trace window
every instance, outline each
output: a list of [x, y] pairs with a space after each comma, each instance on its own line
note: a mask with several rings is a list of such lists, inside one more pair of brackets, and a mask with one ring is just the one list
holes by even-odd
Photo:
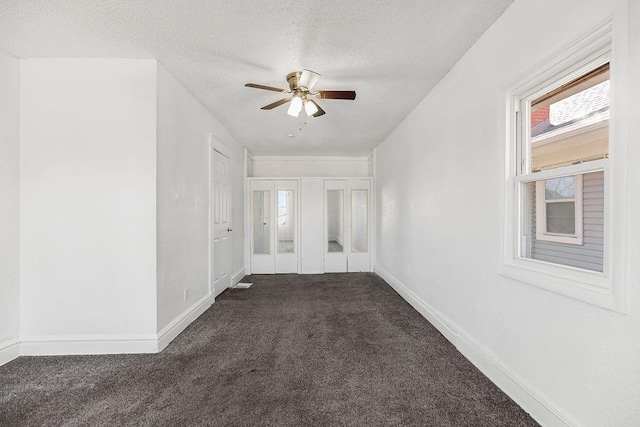
[[[620, 243], [624, 238], [625, 204], [621, 184], [627, 167], [622, 159], [627, 143], [622, 126], [627, 99], [623, 89], [614, 93], [617, 76], [627, 77], [623, 69], [614, 74], [611, 62], [612, 55], [611, 20], [548, 60], [507, 92], [507, 174], [505, 184], [504, 258], [500, 268], [501, 274], [537, 286], [608, 308], [619, 310], [623, 308], [624, 248]], [[617, 157], [610, 156], [613, 147]]]
[[586, 66], [570, 79], [563, 75], [518, 100], [517, 111], [527, 114], [518, 114], [521, 129], [527, 129], [516, 142], [520, 147], [521, 159], [518, 179], [522, 188], [521, 194], [524, 218], [522, 225], [522, 258], [602, 272], [604, 255], [604, 178], [585, 188], [583, 182], [586, 175], [603, 174], [607, 166], [609, 139], [610, 78], [608, 57], [605, 56]]
[[579, 245], [583, 245], [583, 196], [582, 175], [575, 175], [536, 181], [536, 240]]

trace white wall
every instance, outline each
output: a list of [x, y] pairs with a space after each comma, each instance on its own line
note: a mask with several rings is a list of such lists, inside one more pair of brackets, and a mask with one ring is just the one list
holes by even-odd
[[[4, 349], [15, 343], [19, 335], [19, 179], [19, 135], [20, 83], [20, 66], [18, 60], [0, 52], [0, 101], [0, 365], [4, 362], [2, 355]], [[17, 353], [16, 347], [7, 358], [14, 357]]]
[[[159, 64], [157, 71], [158, 95], [158, 122], [157, 126], [158, 146], [158, 323], [159, 331], [209, 294], [208, 260], [209, 158], [209, 133], [213, 133], [215, 137], [234, 153], [231, 166], [231, 181], [233, 212], [232, 246], [233, 250], [233, 274], [243, 269], [243, 186], [244, 150], [224, 129], [220, 123], [171, 75]], [[184, 288], [188, 288], [188, 300], [184, 300]]]
[[[640, 99], [639, 82], [640, 7], [635, 0], [597, 0], [533, 1], [517, 0], [483, 36], [436, 87], [376, 150], [377, 240], [377, 270], [392, 277], [442, 317], [438, 320], [459, 332], [463, 342], [492, 357], [520, 384], [529, 384], [531, 391], [567, 421], [596, 426], [640, 425], [640, 264], [633, 261], [640, 259], [640, 172], [634, 165], [640, 161], [640, 129], [636, 119], [631, 130], [627, 195], [629, 223], [627, 237], [630, 276], [627, 282], [629, 307], [628, 315], [610, 311], [497, 275], [501, 250], [504, 152], [500, 113], [504, 90], [526, 75], [551, 54], [575, 40], [614, 13], [614, 50], [625, 50], [627, 20], [631, 33], [630, 100]], [[640, 117], [638, 103], [633, 101], [629, 117]], [[496, 370], [496, 365], [487, 364], [486, 370]], [[632, 11], [627, 18], [626, 4]]]
[[35, 343], [50, 340], [114, 339], [152, 336], [156, 331], [156, 60], [82, 59], [29, 59], [21, 61], [21, 139], [20, 158], [21, 200], [20, 251], [21, 303], [21, 336], [24, 341]]
[[262, 177], [364, 177], [369, 176], [369, 169], [367, 157], [287, 157], [255, 156], [253, 163], [253, 174], [249, 176]]

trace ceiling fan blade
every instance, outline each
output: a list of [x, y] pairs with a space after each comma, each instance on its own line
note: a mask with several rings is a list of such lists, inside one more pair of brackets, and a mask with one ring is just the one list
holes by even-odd
[[321, 90], [316, 94], [317, 98], [322, 99], [337, 99], [354, 100], [356, 97], [356, 91], [341, 91]]
[[260, 108], [263, 110], [270, 110], [274, 108], [289, 102], [290, 98], [284, 98], [282, 99], [270, 104]]
[[319, 79], [321, 75], [311, 70], [303, 69], [303, 70], [298, 80], [298, 87], [305, 88], [310, 91]]
[[268, 90], [278, 92], [285, 93], [288, 91], [287, 90], [279, 88], [251, 83], [248, 83], [244, 86], [259, 89]]
[[313, 117], [319, 117], [327, 113], [313, 100], [309, 100], [306, 102], [310, 102], [314, 104], [317, 108], [317, 112], [313, 114]]

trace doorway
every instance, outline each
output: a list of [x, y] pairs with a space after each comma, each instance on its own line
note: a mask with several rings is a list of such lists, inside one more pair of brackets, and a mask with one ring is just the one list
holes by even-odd
[[261, 274], [286, 273], [298, 273], [298, 180], [253, 180], [250, 185], [251, 221], [251, 272]]
[[370, 271], [371, 267], [370, 244], [370, 180], [349, 179], [347, 180], [325, 180], [325, 197], [324, 272], [353, 272]]

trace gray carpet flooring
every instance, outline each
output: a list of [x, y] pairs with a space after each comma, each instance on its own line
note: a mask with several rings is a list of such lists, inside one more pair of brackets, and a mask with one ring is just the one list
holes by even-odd
[[0, 368], [0, 425], [225, 425], [314, 426], [333, 425], [528, 426], [536, 424], [529, 416], [484, 376], [426, 321], [376, 275], [367, 273], [350, 274], [249, 276], [244, 280], [255, 283], [248, 289], [229, 289], [218, 297], [214, 305], [190, 326], [162, 353], [153, 355], [133, 355], [22, 357]]

